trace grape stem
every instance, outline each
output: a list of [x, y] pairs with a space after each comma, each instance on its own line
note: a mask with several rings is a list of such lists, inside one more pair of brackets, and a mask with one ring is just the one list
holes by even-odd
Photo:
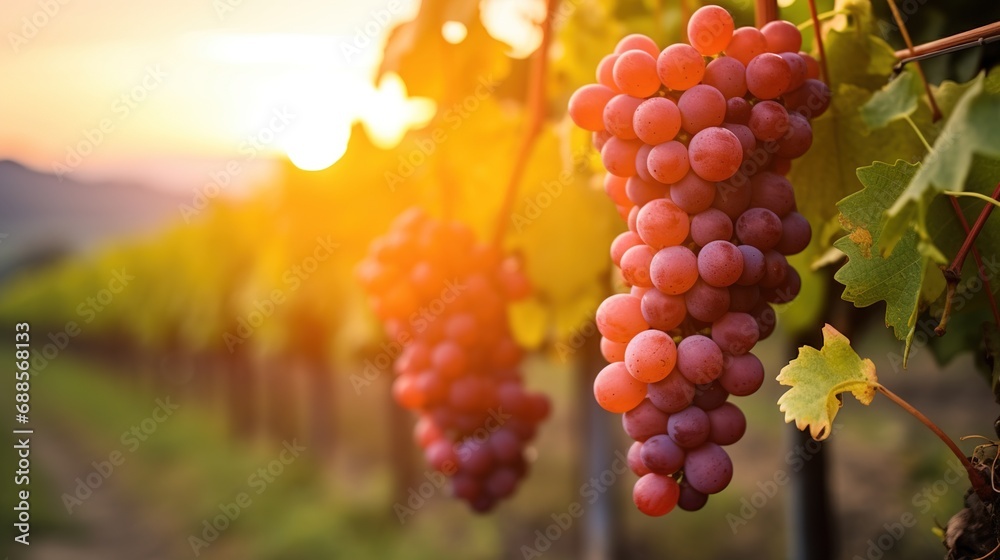
[[875, 388], [918, 420], [938, 436], [961, 462], [966, 470], [973, 489], [983, 501], [989, 503], [993, 497], [992, 489], [987, 486], [980, 472], [973, 466], [971, 462], [954, 441], [926, 416], [906, 401], [881, 384], [876, 383]]
[[[911, 56], [915, 56], [915, 50], [910, 36], [896, 4], [895, 0], [887, 0], [889, 6], [897, 25], [906, 44]], [[932, 122], [938, 121], [942, 115], [922, 67], [919, 62], [915, 62], [918, 73], [924, 85], [932, 111]]]
[[547, 0], [545, 14], [542, 23], [542, 37], [541, 42], [533, 57], [527, 94], [525, 103], [528, 110], [526, 127], [515, 157], [498, 216], [493, 241], [494, 246], [499, 247], [503, 240], [520, 182], [530, 158], [534, 144], [541, 130], [545, 115], [546, 101], [545, 96], [549, 50], [552, 40], [552, 20], [558, 0]]
[[832, 87], [829, 75], [826, 56], [822, 38], [822, 30], [818, 13], [815, 2], [815, 0], [809, 0], [809, 6], [814, 32], [816, 44], [819, 52], [822, 73], [825, 83]]
[[777, 0], [756, 0], [755, 7], [755, 19], [756, 27], [759, 28], [772, 21], [778, 19], [778, 5]]
[[904, 118], [911, 127], [922, 143], [928, 153], [932, 151], [932, 147], [931, 146], [923, 134], [909, 115], [905, 115]]
[[963, 215], [957, 207], [957, 202], [953, 204], [967, 232], [965, 240], [951, 263], [943, 272], [947, 285], [945, 307], [939, 324], [935, 329], [936, 335], [941, 336], [946, 332], [947, 324], [951, 310], [951, 305], [957, 286], [961, 279], [961, 271], [968, 255], [971, 250], [977, 262], [980, 276], [988, 292], [996, 324], [1000, 326], [1000, 313], [993, 298], [992, 290], [988, 283], [982, 262], [974, 246], [975, 241], [981, 232], [986, 222], [996, 205], [1000, 205], [997, 199], [1000, 195], [1000, 183], [998, 183], [991, 198], [976, 192], [947, 191], [943, 193], [953, 198], [963, 196], [981, 198], [990, 202], [981, 211], [973, 227], [969, 229]]

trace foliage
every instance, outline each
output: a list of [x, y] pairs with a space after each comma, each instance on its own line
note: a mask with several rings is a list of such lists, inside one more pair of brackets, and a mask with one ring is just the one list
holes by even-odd
[[822, 440], [830, 435], [833, 421], [842, 403], [838, 397], [841, 393], [850, 392], [863, 404], [869, 405], [874, 397], [877, 380], [874, 364], [870, 360], [860, 358], [846, 337], [828, 324], [823, 327], [824, 345], [819, 351], [806, 345], [799, 349], [799, 355], [781, 370], [777, 378], [779, 383], [791, 387], [778, 401], [779, 409], [784, 412], [786, 422], [794, 421], [799, 429], [809, 429], [813, 439]]

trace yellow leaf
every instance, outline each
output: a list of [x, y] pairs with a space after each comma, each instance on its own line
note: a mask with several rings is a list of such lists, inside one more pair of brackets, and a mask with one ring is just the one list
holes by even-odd
[[823, 440], [831, 434], [832, 423], [841, 405], [838, 395], [850, 391], [864, 406], [871, 403], [878, 385], [874, 363], [870, 360], [861, 358], [852, 348], [848, 339], [828, 323], [823, 329], [824, 344], [820, 351], [806, 345], [801, 347], [798, 356], [782, 369], [777, 378], [779, 383], [791, 387], [778, 401], [779, 409], [784, 412], [786, 422], [794, 421], [800, 430], [809, 428], [811, 436], [817, 440]]

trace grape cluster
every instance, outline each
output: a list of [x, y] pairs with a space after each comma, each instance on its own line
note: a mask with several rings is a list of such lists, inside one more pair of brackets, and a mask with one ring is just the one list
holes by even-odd
[[506, 304], [529, 294], [530, 284], [513, 257], [503, 258], [496, 249], [476, 242], [473, 232], [463, 224], [438, 222], [417, 208], [399, 215], [386, 235], [373, 241], [367, 258], [359, 266], [358, 273], [377, 316], [383, 322], [386, 332], [402, 348], [393, 366], [398, 375], [391, 386], [395, 400], [402, 406], [419, 414], [414, 436], [431, 467], [450, 477], [454, 495], [469, 502], [473, 509], [484, 513], [513, 492], [528, 469], [523, 450], [536, 433], [537, 425], [548, 415], [550, 404], [544, 395], [527, 392], [518, 369], [523, 353], [511, 335], [506, 316]]
[[624, 429], [635, 441], [627, 457], [638, 479], [632, 495], [638, 509], [651, 516], [664, 515], [678, 505], [684, 510], [697, 510], [730, 483], [734, 466], [723, 447], [739, 441], [746, 430], [746, 418], [727, 397], [752, 395], [764, 382], [763, 365], [749, 350], [773, 332], [775, 316], [771, 304], [788, 302], [798, 294], [802, 281], [785, 257], [805, 250], [812, 236], [809, 222], [797, 211], [793, 188], [785, 176], [793, 159], [805, 154], [812, 142], [810, 119], [825, 112], [831, 98], [827, 86], [818, 80], [817, 61], [802, 51], [799, 29], [785, 21], [735, 29], [731, 15], [719, 6], [706, 6], [693, 13], [687, 28], [690, 44], [674, 44], [661, 51], [650, 37], [629, 34], [598, 64], [597, 83], [581, 87], [569, 100], [569, 114], [578, 126], [591, 131], [607, 172], [605, 188], [629, 226], [611, 245], [611, 256], [631, 292], [610, 296], [595, 313], [603, 354], [610, 364], [596, 376], [595, 399], [608, 411], [623, 414]]

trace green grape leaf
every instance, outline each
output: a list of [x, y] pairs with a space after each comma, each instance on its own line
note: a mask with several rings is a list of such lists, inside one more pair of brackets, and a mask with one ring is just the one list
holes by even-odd
[[976, 154], [993, 158], [1000, 158], [1000, 129], [995, 124], [1000, 121], [1000, 94], [989, 93], [984, 86], [985, 79], [981, 74], [959, 100], [920, 169], [888, 210], [883, 236], [879, 244], [880, 251], [893, 252], [909, 230], [915, 228], [920, 238], [929, 244], [933, 244], [934, 239], [926, 226], [928, 210], [931, 200], [938, 194], [945, 191], [963, 191], [973, 163], [973, 158]]
[[838, 395], [849, 391], [864, 405], [871, 404], [878, 384], [874, 363], [868, 359], [862, 359], [852, 348], [848, 339], [828, 323], [822, 330], [824, 343], [820, 351], [808, 346], [801, 347], [797, 358], [793, 360], [780, 371], [777, 380], [781, 385], [792, 387], [778, 399], [779, 410], [785, 413], [785, 422], [794, 422], [800, 430], [809, 429], [812, 437], [817, 440], [823, 440], [830, 435], [833, 421], [841, 405]]
[[871, 130], [880, 128], [891, 122], [911, 115], [917, 110], [919, 98], [919, 81], [913, 72], [904, 72], [875, 94], [861, 108], [861, 118]]
[[905, 365], [912, 339], [921, 301], [936, 299], [944, 285], [934, 279], [942, 276], [933, 269], [935, 262], [944, 260], [922, 247], [916, 234], [908, 231], [891, 255], [883, 256], [876, 250], [882, 235], [882, 217], [886, 208], [899, 194], [919, 169], [919, 165], [898, 161], [894, 165], [878, 162], [857, 170], [857, 175], [865, 188], [838, 203], [842, 224], [848, 234], [835, 242], [834, 246], [848, 255], [848, 262], [835, 274], [835, 279], [846, 286], [842, 298], [863, 308], [879, 301], [886, 301], [886, 324], [892, 328], [896, 337], [906, 341], [903, 360]]

